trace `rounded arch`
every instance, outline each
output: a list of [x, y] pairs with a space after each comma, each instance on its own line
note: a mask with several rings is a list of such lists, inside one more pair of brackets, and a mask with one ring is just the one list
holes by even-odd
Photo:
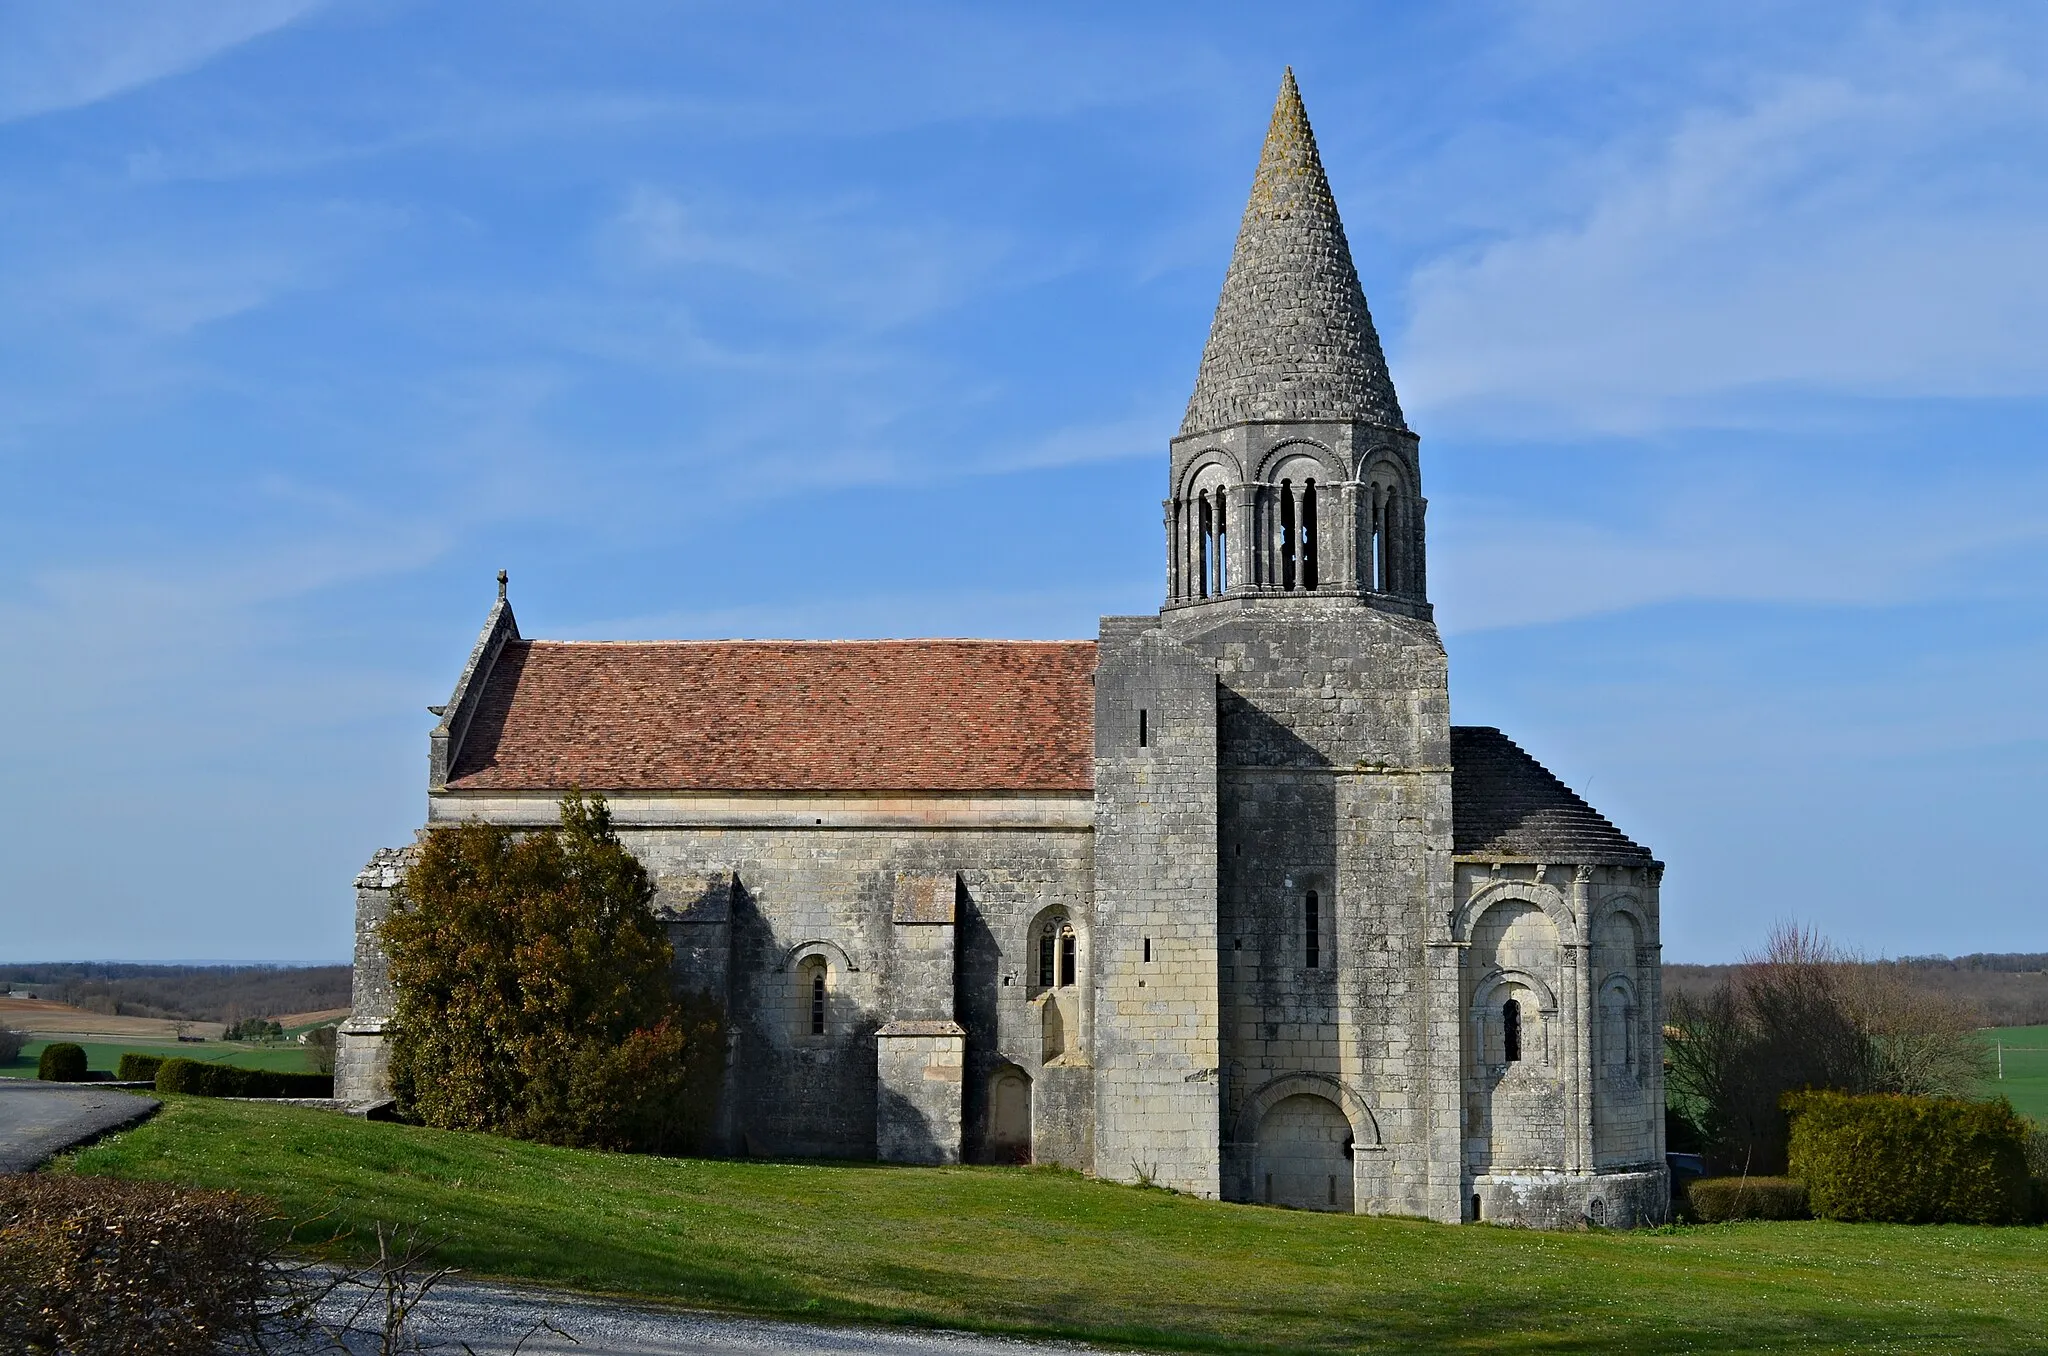
[[1302, 457], [1312, 460], [1320, 467], [1316, 479], [1338, 484], [1349, 477], [1343, 458], [1326, 445], [1311, 439], [1296, 438], [1285, 441], [1268, 450], [1260, 457], [1255, 479], [1262, 483], [1274, 483], [1278, 469], [1293, 458]]
[[1189, 498], [1199, 492], [1198, 487], [1209, 488], [1201, 483], [1206, 472], [1214, 470], [1221, 472], [1211, 480], [1219, 480], [1225, 485], [1243, 484], [1245, 478], [1241, 464], [1233, 454], [1223, 448], [1209, 448], [1195, 454], [1182, 469], [1175, 491], [1176, 498]]
[[1376, 1119], [1364, 1099], [1334, 1076], [1314, 1073], [1293, 1073], [1279, 1076], [1263, 1084], [1246, 1099], [1235, 1121], [1235, 1139], [1241, 1143], [1252, 1143], [1268, 1111], [1288, 1097], [1300, 1095], [1316, 1096], [1335, 1103], [1351, 1126], [1354, 1150], [1376, 1150], [1382, 1146]]
[[1638, 1063], [1641, 1008], [1634, 979], [1625, 974], [1614, 971], [1600, 980], [1595, 994], [1596, 1034], [1599, 1047], [1595, 1058], [1598, 1067], [1609, 1070], [1634, 1072]]
[[1404, 493], [1413, 493], [1411, 478], [1405, 459], [1387, 445], [1380, 445], [1367, 450], [1358, 458], [1356, 479], [1362, 484], [1377, 483]]
[[1024, 933], [1023, 952], [1027, 978], [1026, 990], [1033, 998], [1049, 990], [1080, 987], [1087, 970], [1087, 941], [1085, 933], [1066, 904], [1056, 903], [1042, 908], [1032, 917]]
[[1592, 909], [1589, 932], [1597, 934], [1602, 925], [1616, 915], [1625, 916], [1633, 923], [1639, 943], [1646, 941], [1650, 934], [1644, 907], [1634, 894], [1625, 892], [1605, 897]]
[[984, 1141], [986, 1156], [998, 1163], [1030, 1163], [1032, 1147], [1032, 1104], [1033, 1084], [1029, 1073], [1015, 1063], [1005, 1060], [991, 1071], [987, 1080], [987, 1114]]
[[1553, 1017], [1558, 1011], [1558, 1001], [1554, 990], [1539, 976], [1519, 967], [1502, 967], [1490, 971], [1475, 983], [1471, 1014], [1483, 1014], [1498, 1006], [1504, 996], [1516, 990], [1525, 990], [1536, 995], [1540, 1014]]
[[1497, 904], [1513, 902], [1532, 905], [1542, 910], [1555, 926], [1560, 944], [1569, 945], [1580, 942], [1580, 931], [1568, 901], [1560, 890], [1544, 882], [1503, 879], [1492, 881], [1474, 891], [1452, 918], [1452, 940], [1459, 942], [1471, 942], [1476, 926], [1485, 913]]
[[794, 944], [786, 949], [777, 968], [778, 972], [789, 971], [809, 956], [821, 954], [834, 959], [849, 973], [858, 973], [860, 968], [839, 944], [825, 939], [813, 939]]

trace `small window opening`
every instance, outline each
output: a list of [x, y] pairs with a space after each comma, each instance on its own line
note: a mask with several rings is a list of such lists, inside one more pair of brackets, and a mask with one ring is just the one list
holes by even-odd
[[1150, 938], [1145, 938], [1143, 942], [1143, 961], [1150, 964], [1152, 957], [1152, 944]]
[[1279, 539], [1281, 562], [1281, 585], [1284, 590], [1293, 590], [1296, 585], [1296, 555], [1297, 543], [1296, 520], [1292, 481], [1283, 480], [1280, 489], [1280, 516]]
[[1039, 939], [1039, 974], [1038, 983], [1041, 988], [1051, 988], [1055, 983], [1055, 937], [1052, 930], [1048, 929]]
[[1594, 1227], [1604, 1227], [1606, 1220], [1606, 1214], [1604, 1201], [1597, 1199], [1590, 1202], [1588, 1211], [1589, 1221]]
[[1066, 927], [1061, 930], [1059, 942], [1059, 959], [1060, 983], [1062, 987], [1075, 985], [1076, 981], [1077, 941], [1075, 933], [1071, 927]]
[[1328, 1204], [1334, 1206], [1337, 1202], [1337, 1188], [1336, 1184], [1337, 1180], [1333, 1174], [1328, 1177]]
[[1320, 913], [1318, 892], [1309, 890], [1305, 895], [1304, 911], [1305, 933], [1305, 963], [1307, 968], [1320, 968]]
[[1139, 712], [1138, 733], [1138, 741], [1141, 748], [1148, 745], [1148, 714], [1146, 709], [1141, 708]]
[[1209, 579], [1211, 567], [1211, 512], [1208, 494], [1204, 492], [1198, 498], [1197, 533], [1199, 543], [1198, 572], [1198, 596], [1204, 598], [1210, 597]]
[[1471, 1219], [1476, 1222], [1481, 1219], [1481, 1195], [1475, 1192], [1471, 1198]]
[[812, 1035], [822, 1036], [825, 1031], [826, 1001], [826, 977], [821, 969], [813, 973], [811, 986], [810, 1030]]
[[1227, 592], [1229, 587], [1228, 566], [1228, 541], [1227, 496], [1220, 489], [1216, 495], [1215, 530], [1216, 541], [1214, 557], [1215, 563], [1215, 593], [1219, 596]]
[[1518, 1000], [1509, 997], [1502, 1007], [1504, 1059], [1507, 1063], [1518, 1062], [1522, 1059], [1522, 1012]]
[[1305, 482], [1301, 508], [1300, 540], [1301, 574], [1304, 589], [1312, 591], [1318, 587], [1316, 524], [1316, 482], [1311, 478]]

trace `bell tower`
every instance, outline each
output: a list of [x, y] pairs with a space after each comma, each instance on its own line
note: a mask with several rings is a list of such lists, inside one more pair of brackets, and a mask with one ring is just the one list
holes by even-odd
[[1291, 68], [1285, 74], [1186, 415], [1172, 445], [1166, 522], [1169, 610], [1236, 600], [1341, 595], [1411, 617], [1429, 617], [1418, 440], [1407, 428]]

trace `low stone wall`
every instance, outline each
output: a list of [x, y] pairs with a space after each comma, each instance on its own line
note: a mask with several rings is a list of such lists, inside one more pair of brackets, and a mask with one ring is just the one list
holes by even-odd
[[1632, 1228], [1663, 1224], [1669, 1219], [1670, 1191], [1668, 1170], [1662, 1168], [1594, 1175], [1551, 1173], [1505, 1174], [1480, 1177], [1472, 1185], [1477, 1221], [1541, 1229], [1566, 1229], [1586, 1227]]

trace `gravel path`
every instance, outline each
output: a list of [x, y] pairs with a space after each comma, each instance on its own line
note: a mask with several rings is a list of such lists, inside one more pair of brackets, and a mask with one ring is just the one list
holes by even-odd
[[145, 1118], [160, 1106], [156, 1099], [109, 1089], [96, 1089], [89, 1085], [44, 1083], [26, 1079], [0, 1078], [0, 1174], [29, 1172], [59, 1152]]
[[[730, 1356], [734, 1353], [851, 1353], [863, 1356], [1055, 1356], [1102, 1351], [1098, 1348], [1028, 1342], [945, 1331], [829, 1327], [633, 1305], [531, 1288], [450, 1279], [440, 1283], [414, 1316], [424, 1349], [459, 1353], [466, 1342], [478, 1356], [506, 1356], [529, 1332], [520, 1356]], [[533, 1329], [545, 1319], [567, 1336]], [[356, 1350], [367, 1353], [377, 1348], [367, 1337]]]

